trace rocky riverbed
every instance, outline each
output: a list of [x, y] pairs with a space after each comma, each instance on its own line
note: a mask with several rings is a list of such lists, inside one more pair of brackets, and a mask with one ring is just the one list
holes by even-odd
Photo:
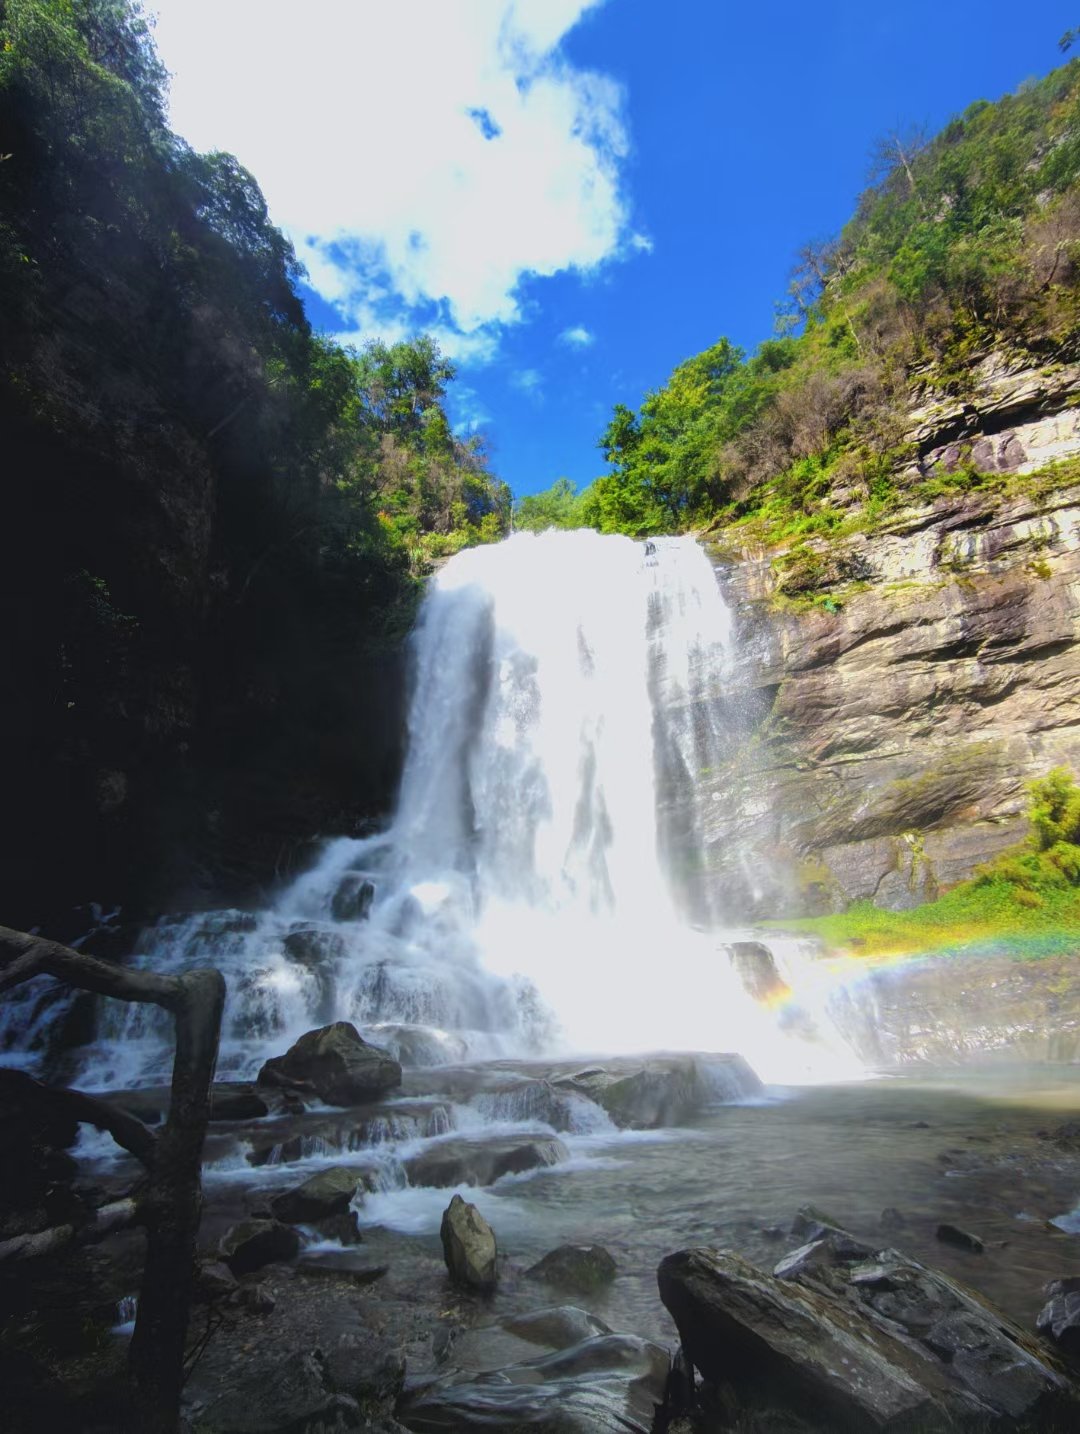
[[[284, 1086], [219, 1087], [207, 1151], [199, 1301], [192, 1314], [192, 1337], [201, 1347], [187, 1386], [188, 1417], [198, 1434], [347, 1429], [649, 1430], [690, 1418], [692, 1428], [832, 1429], [830, 1394], [807, 1396], [805, 1381], [760, 1424], [738, 1424], [776, 1383], [768, 1360], [753, 1390], [734, 1382], [698, 1347], [692, 1399], [685, 1362], [669, 1365], [680, 1341], [688, 1343], [685, 1309], [657, 1284], [657, 1268], [681, 1251], [721, 1251], [718, 1279], [753, 1266], [755, 1288], [774, 1298], [774, 1268], [815, 1237], [798, 1211], [809, 1203], [845, 1231], [855, 1255], [827, 1261], [781, 1297], [811, 1303], [810, 1322], [822, 1337], [877, 1341], [870, 1315], [847, 1309], [870, 1276], [853, 1266], [886, 1261], [877, 1283], [910, 1280], [958, 1282], [1034, 1342], [1021, 1359], [1031, 1399], [964, 1392], [959, 1403], [997, 1428], [1056, 1428], [1062, 1350], [1034, 1333], [1048, 1282], [1080, 1273], [1080, 1133], [1068, 1122], [1080, 1093], [1070, 1069], [955, 1073], [787, 1091], [764, 1089], [743, 1062], [731, 1057], [680, 1057], [405, 1069], [400, 1086], [364, 1103], [338, 1108]], [[4, 1371], [15, 1428], [113, 1429], [108, 1371], [120, 1371], [141, 1265], [141, 1235], [126, 1230], [15, 1282], [5, 1275]], [[495, 1231], [498, 1282], [488, 1291], [466, 1289], [447, 1272], [439, 1224], [456, 1193]], [[104, 1138], [82, 1137], [74, 1192], [90, 1203], [113, 1200], [131, 1187], [135, 1171], [108, 1155]], [[563, 1246], [601, 1248], [584, 1280], [544, 1257]], [[118, 1094], [117, 1101], [151, 1119], [164, 1104], [159, 1091]], [[915, 1427], [934, 1429], [941, 1410], [930, 1400]], [[809, 1399], [810, 1424], [793, 1422], [792, 1405]], [[708, 1346], [737, 1348], [730, 1334]]]

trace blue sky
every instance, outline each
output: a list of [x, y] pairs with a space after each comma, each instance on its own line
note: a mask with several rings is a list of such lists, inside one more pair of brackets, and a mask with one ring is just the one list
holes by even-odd
[[484, 431], [498, 472], [522, 496], [566, 475], [583, 487], [604, 468], [595, 444], [616, 401], [634, 406], [682, 360], [725, 335], [749, 349], [768, 335], [798, 245], [837, 231], [853, 209], [875, 136], [913, 122], [934, 130], [977, 98], [995, 98], [1059, 64], [1058, 36], [1080, 20], [1080, 1], [917, 0], [893, 6], [724, 3], [716, 0], [311, 0], [301, 9], [272, 0], [155, 0], [162, 57], [173, 74], [173, 125], [199, 148], [229, 148], [252, 169], [311, 272], [304, 298], [314, 324], [353, 342], [431, 328], [459, 365], [450, 411], [461, 432]]

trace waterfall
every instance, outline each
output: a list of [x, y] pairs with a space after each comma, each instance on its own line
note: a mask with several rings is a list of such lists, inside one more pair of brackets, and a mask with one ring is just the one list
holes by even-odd
[[[749, 997], [726, 952], [723, 913], [688, 895], [679, 871], [702, 860], [704, 817], [696, 798], [697, 778], [723, 758], [731, 624], [707, 556], [691, 538], [658, 539], [648, 547], [625, 538], [579, 531], [522, 535], [452, 557], [432, 582], [413, 636], [413, 672], [407, 755], [394, 819], [379, 835], [329, 842], [320, 861], [261, 913], [223, 912], [163, 922], [145, 934], [137, 961], [166, 971], [211, 961], [225, 972], [229, 992], [219, 1070], [246, 1076], [312, 1025], [347, 1018], [410, 1065], [566, 1050], [738, 1049], [773, 1078], [795, 1079], [823, 1055], [820, 1048], [785, 1036], [770, 1013]], [[107, 1002], [98, 1039], [86, 1054], [82, 1080], [97, 1088], [165, 1078], [170, 1056], [160, 1012]]]

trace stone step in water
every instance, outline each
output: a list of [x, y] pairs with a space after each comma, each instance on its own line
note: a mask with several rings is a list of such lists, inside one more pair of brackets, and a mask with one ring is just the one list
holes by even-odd
[[248, 1163], [257, 1166], [285, 1164], [320, 1156], [352, 1152], [419, 1139], [428, 1139], [448, 1134], [455, 1128], [456, 1120], [453, 1105], [449, 1102], [433, 1100], [364, 1107], [332, 1112], [314, 1111], [284, 1117], [251, 1130]]

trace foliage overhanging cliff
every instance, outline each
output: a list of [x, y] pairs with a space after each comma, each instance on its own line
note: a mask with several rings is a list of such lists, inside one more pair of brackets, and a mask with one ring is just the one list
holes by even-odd
[[0, 0], [0, 413], [5, 453], [1, 519], [5, 536], [4, 793], [12, 855], [0, 879], [5, 919], [20, 925], [77, 900], [162, 899], [215, 882], [237, 889], [272, 875], [298, 834], [339, 829], [386, 803], [395, 775], [401, 721], [396, 651], [429, 561], [468, 542], [497, 539], [509, 519], [509, 490], [490, 473], [480, 444], [455, 438], [441, 400], [455, 370], [428, 339], [349, 352], [310, 330], [295, 287], [301, 274], [289, 243], [271, 223], [256, 180], [229, 154], [197, 155], [164, 124], [162, 69], [140, 8], [124, 0]]
[[611, 470], [578, 496], [565, 480], [519, 504], [519, 522], [526, 527], [585, 525], [635, 535], [740, 522], [764, 540], [828, 533], [946, 489], [979, 483], [977, 467], [964, 452], [949, 471], [930, 471], [909, 415], [919, 401], [977, 399], [980, 380], [976, 362], [988, 353], [1019, 355], [1049, 367], [1076, 356], [1080, 342], [1080, 65], [1076, 60], [995, 103], [976, 102], [929, 142], [917, 134], [893, 134], [879, 145], [875, 176], [839, 238], [803, 248], [774, 336], [749, 357], [725, 339], [685, 362], [635, 410], [619, 404], [599, 443]]

